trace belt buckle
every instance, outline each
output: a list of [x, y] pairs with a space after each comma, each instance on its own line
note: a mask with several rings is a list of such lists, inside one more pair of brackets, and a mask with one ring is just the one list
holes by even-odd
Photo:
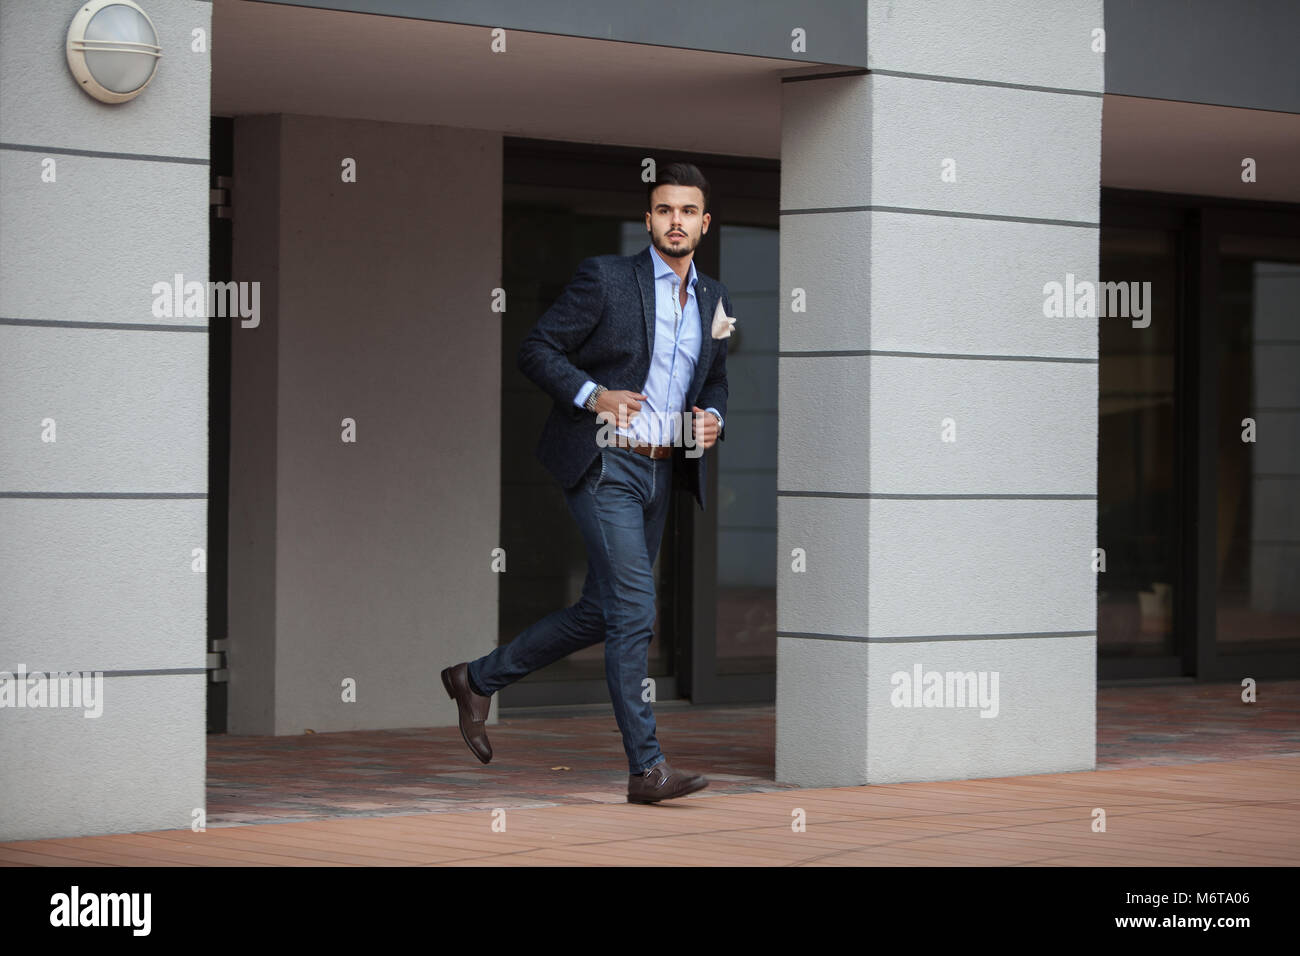
[[658, 446], [638, 441], [631, 437], [616, 432], [615, 439], [616, 445], [654, 460], [658, 460], [669, 457], [671, 453], [671, 446]]

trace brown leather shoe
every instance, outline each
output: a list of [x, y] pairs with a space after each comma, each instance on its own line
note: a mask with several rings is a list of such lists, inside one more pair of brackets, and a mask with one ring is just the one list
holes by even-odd
[[471, 688], [468, 677], [468, 662], [463, 662], [441, 671], [441, 678], [450, 698], [456, 701], [458, 705], [460, 730], [467, 745], [477, 758], [485, 764], [491, 760], [493, 753], [485, 731], [485, 721], [489, 715], [490, 697], [477, 694]]
[[637, 803], [652, 803], [685, 795], [705, 788], [709, 781], [702, 775], [672, 769], [665, 760], [654, 766], [644, 775], [629, 774], [628, 802]]

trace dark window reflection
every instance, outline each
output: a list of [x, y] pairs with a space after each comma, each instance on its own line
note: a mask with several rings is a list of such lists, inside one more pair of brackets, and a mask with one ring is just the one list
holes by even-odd
[[721, 675], [775, 673], [776, 644], [776, 528], [779, 229], [728, 225], [720, 229], [721, 272], [738, 321], [727, 359], [728, 381], [727, 438], [712, 450], [718, 473], [716, 672]]
[[[1217, 314], [1219, 355], [1218, 458], [1217, 646], [1219, 653], [1300, 650], [1300, 465], [1300, 239], [1225, 235], [1220, 241], [1220, 291]], [[1243, 441], [1247, 418], [1255, 420], [1255, 442]]]
[[1179, 471], [1176, 458], [1175, 360], [1177, 336], [1177, 233], [1160, 229], [1104, 227], [1100, 239], [1100, 281], [1151, 283], [1149, 326], [1135, 329], [1131, 317], [1099, 316], [1099, 401], [1098, 546], [1106, 550], [1106, 571], [1098, 574], [1098, 653], [1113, 658], [1175, 654], [1174, 605], [1181, 583], [1178, 543]]

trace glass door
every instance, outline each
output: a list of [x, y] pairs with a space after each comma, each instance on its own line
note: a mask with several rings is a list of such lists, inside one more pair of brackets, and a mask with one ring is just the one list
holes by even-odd
[[1300, 674], [1300, 522], [1295, 505], [1300, 478], [1300, 211], [1274, 206], [1220, 205], [1199, 210], [1194, 263], [1200, 316], [1194, 373], [1197, 429], [1194, 547], [1195, 675], [1202, 680], [1239, 680], [1245, 677], [1292, 677]]
[[[566, 287], [581, 260], [599, 254], [631, 255], [649, 244], [643, 221], [644, 192], [634, 187], [612, 194], [585, 183], [579, 174], [548, 184], [526, 181], [529, 169], [544, 178], [551, 158], [509, 152], [503, 203], [503, 246], [502, 277], [509, 307], [502, 317], [501, 544], [507, 554], [507, 571], [499, 576], [499, 643], [507, 643], [534, 622], [579, 600], [587, 572], [586, 546], [557, 483], [533, 454], [553, 401], [518, 370], [515, 359], [521, 341]], [[506, 707], [609, 702], [604, 665], [604, 645], [602, 641], [567, 656], [501, 690], [501, 702]], [[649, 653], [649, 675], [655, 679], [658, 699], [678, 697], [673, 670], [676, 655], [670, 608], [674, 595], [670, 573], [673, 557], [664, 551], [672, 536], [668, 528], [654, 566], [658, 614]]]
[[[552, 400], [516, 369], [519, 342], [561, 293], [583, 258], [606, 253], [629, 255], [648, 247], [641, 165], [647, 154], [662, 162], [678, 159], [696, 163], [710, 180], [711, 227], [693, 257], [697, 270], [726, 282], [752, 336], [737, 337], [756, 358], [729, 360], [728, 438], [711, 452], [718, 466], [708, 468], [708, 512], [701, 512], [693, 497], [676, 483], [654, 571], [658, 609], [649, 667], [658, 700], [771, 700], [774, 696], [774, 635], [774, 571], [765, 570], [761, 558], [774, 557], [775, 545], [762, 542], [765, 523], [774, 535], [775, 483], [767, 490], [761, 472], [775, 469], [774, 417], [775, 407], [775, 307], [763, 297], [776, 294], [775, 228], [779, 217], [779, 166], [775, 161], [536, 140], [505, 137], [502, 272], [509, 307], [502, 316], [501, 525], [508, 571], [499, 577], [499, 642], [506, 643], [541, 617], [577, 602], [586, 574], [585, 546], [558, 486], [533, 455]], [[501, 690], [502, 707], [608, 702], [603, 641], [551, 664]], [[771, 326], [771, 346], [763, 345], [764, 322]], [[770, 348], [770, 375], [763, 365], [763, 351]], [[753, 549], [760, 560], [744, 564]]]
[[1300, 674], [1300, 511], [1293, 503], [1300, 499], [1300, 212], [1277, 204], [1237, 203], [1203, 197], [1104, 191], [1100, 260], [1102, 281], [1151, 281], [1150, 324], [1138, 329], [1127, 319], [1100, 317], [1098, 542], [1106, 551], [1107, 571], [1098, 575], [1098, 665], [1101, 678], [1192, 676], [1203, 681]]
[[1218, 388], [1216, 549], [1214, 554], [1216, 603], [1215, 650], [1224, 663], [1250, 655], [1300, 652], [1300, 468], [1300, 235], [1263, 235], [1217, 230], [1214, 241], [1218, 264], [1216, 323]]
[[720, 229], [721, 267], [738, 322], [728, 346], [728, 440], [715, 446], [717, 529], [716, 617], [716, 675], [774, 675], [776, 654], [777, 466], [777, 407], [779, 302], [779, 229], [725, 224]]
[[[1122, 283], [1141, 298], [1130, 297], [1130, 313], [1138, 312], [1133, 303], [1140, 300], [1144, 314], [1099, 316], [1098, 475], [1098, 546], [1105, 550], [1106, 570], [1097, 573], [1098, 659], [1106, 676], [1156, 676], [1182, 673], [1182, 642], [1189, 634], [1178, 617], [1184, 586], [1180, 557], [1183, 499], [1184, 451], [1178, 438], [1183, 410], [1178, 400], [1177, 375], [1183, 311], [1180, 286], [1181, 214], [1131, 213], [1125, 217], [1108, 216], [1100, 235], [1100, 282]], [[1107, 299], [1098, 295], [1099, 311]]]

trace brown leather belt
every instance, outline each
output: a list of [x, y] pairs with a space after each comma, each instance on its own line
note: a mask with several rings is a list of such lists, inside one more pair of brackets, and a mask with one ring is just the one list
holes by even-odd
[[670, 457], [673, 451], [673, 446], [652, 445], [639, 443], [635, 444], [629, 444], [625, 436], [616, 435], [614, 447], [618, 447], [657, 460]]

